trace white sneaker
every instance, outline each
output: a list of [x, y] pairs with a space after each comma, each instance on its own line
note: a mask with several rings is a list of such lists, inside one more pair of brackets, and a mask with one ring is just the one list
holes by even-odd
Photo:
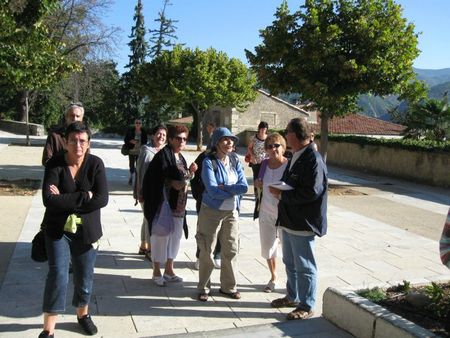
[[194, 264], [194, 268], [195, 270], [199, 270], [199, 260], [198, 258]]
[[216, 269], [220, 269], [221, 267], [221, 259], [214, 259], [214, 266]]
[[162, 276], [157, 276], [159, 277], [154, 277], [152, 278], [154, 283], [157, 285], [162, 287], [166, 285], [166, 281], [164, 277]]
[[184, 279], [176, 275], [171, 276], [166, 274], [164, 274], [163, 277], [167, 282], [182, 282], [183, 280]]

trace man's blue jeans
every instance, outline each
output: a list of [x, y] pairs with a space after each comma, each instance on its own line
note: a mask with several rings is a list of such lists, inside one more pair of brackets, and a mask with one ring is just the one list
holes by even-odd
[[52, 239], [46, 235], [46, 246], [49, 270], [47, 276], [44, 294], [43, 307], [43, 312], [50, 313], [63, 313], [65, 309], [67, 291], [69, 279], [69, 267], [70, 261], [72, 261], [74, 290], [72, 302], [72, 305], [76, 307], [83, 307], [89, 305], [92, 289], [95, 263], [97, 251], [91, 244], [84, 244], [80, 228], [76, 234], [65, 233], [61, 239]]
[[286, 286], [288, 299], [299, 303], [298, 308], [307, 311], [313, 310], [316, 299], [317, 277], [317, 268], [313, 251], [315, 242], [315, 236], [301, 236], [293, 234], [283, 230], [282, 237], [283, 262], [285, 266], [287, 277], [287, 281]]

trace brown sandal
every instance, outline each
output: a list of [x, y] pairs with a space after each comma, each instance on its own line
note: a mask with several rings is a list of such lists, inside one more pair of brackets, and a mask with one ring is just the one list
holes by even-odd
[[209, 295], [206, 293], [200, 293], [197, 298], [200, 301], [206, 302], [208, 299]]
[[301, 319], [299, 320], [307, 319], [313, 316], [313, 311], [307, 311], [299, 309], [296, 309], [291, 312], [287, 314], [287, 320], [294, 320]]
[[271, 306], [275, 308], [292, 307], [297, 307], [298, 305], [299, 304], [295, 302], [288, 299], [286, 295], [285, 297], [276, 299], [271, 302]]

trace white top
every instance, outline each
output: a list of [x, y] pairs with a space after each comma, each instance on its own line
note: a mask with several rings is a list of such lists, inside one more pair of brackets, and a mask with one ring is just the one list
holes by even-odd
[[276, 216], [278, 212], [278, 199], [271, 194], [269, 190], [269, 185], [280, 181], [284, 172], [288, 162], [285, 162], [279, 167], [275, 169], [270, 169], [268, 165], [267, 166], [264, 174], [263, 181], [263, 195], [260, 209], [260, 213], [264, 213], [269, 214]]
[[[227, 172], [227, 178], [228, 176], [227, 184], [230, 185], [236, 184], [238, 179], [235, 169], [230, 166], [230, 159], [227, 155], [224, 165]], [[234, 196], [225, 200], [224, 200], [219, 209], [220, 210], [235, 210], [237, 206], [236, 205], [236, 200]]]

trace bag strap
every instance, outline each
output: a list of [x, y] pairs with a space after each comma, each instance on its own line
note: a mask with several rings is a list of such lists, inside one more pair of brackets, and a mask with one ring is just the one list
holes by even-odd
[[264, 159], [261, 163], [261, 165], [260, 170], [258, 175], [258, 179], [263, 180], [264, 176], [268, 163], [268, 159]]

